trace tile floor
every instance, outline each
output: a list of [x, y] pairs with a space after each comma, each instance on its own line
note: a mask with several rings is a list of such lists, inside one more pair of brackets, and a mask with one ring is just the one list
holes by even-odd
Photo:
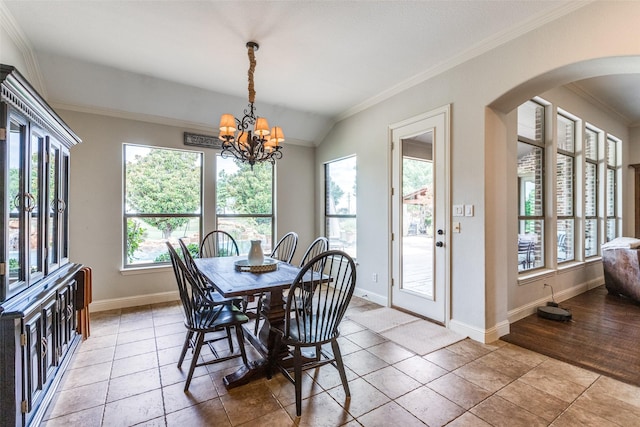
[[303, 389], [303, 417], [295, 418], [294, 388], [280, 373], [271, 380], [263, 379], [227, 392], [221, 378], [236, 369], [241, 359], [198, 368], [188, 393], [183, 392], [186, 363], [180, 371], [175, 365], [185, 336], [180, 306], [172, 303], [95, 313], [91, 316], [91, 337], [80, 345], [43, 422], [42, 426], [131, 426], [313, 426], [482, 426], [635, 426], [640, 422], [640, 389], [500, 341], [486, 345], [467, 339], [421, 357], [348, 319], [348, 314], [380, 307], [355, 297], [341, 327], [341, 346], [350, 381], [351, 399], [346, 401], [337, 371], [329, 365], [307, 374]]

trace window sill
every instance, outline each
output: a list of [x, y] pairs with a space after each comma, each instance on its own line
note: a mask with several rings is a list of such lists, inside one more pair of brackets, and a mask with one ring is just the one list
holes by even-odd
[[534, 282], [536, 282], [541, 279], [553, 277], [556, 273], [556, 270], [550, 269], [541, 269], [528, 273], [520, 274], [518, 278], [518, 285], [525, 285]]
[[163, 265], [161, 266], [156, 266], [142, 267], [134, 268], [120, 269], [120, 274], [124, 276], [155, 273], [164, 272], [173, 268], [171, 265]]

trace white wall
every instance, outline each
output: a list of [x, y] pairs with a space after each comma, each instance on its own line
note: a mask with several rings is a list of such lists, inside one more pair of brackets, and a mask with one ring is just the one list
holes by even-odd
[[[516, 231], [505, 226], [514, 218], [507, 209], [517, 201], [505, 190], [510, 178], [507, 152], [509, 147], [505, 114], [530, 97], [580, 78], [617, 72], [639, 72], [640, 31], [635, 18], [640, 15], [640, 3], [624, 2], [595, 2], [459, 66], [339, 123], [318, 147], [316, 176], [321, 177], [322, 163], [353, 152], [358, 155], [358, 234], [359, 292], [386, 299], [391, 254], [389, 247], [390, 214], [388, 125], [452, 103], [451, 198], [453, 204], [474, 204], [476, 216], [460, 218], [463, 233], [451, 235], [451, 327], [482, 341], [494, 339], [508, 331], [508, 294], [517, 284], [508, 272], [517, 266], [507, 264]], [[631, 59], [620, 70], [618, 60], [590, 63], [585, 61], [612, 56], [627, 56]], [[383, 279], [376, 284], [368, 280], [374, 271]], [[320, 193], [322, 180], [317, 180], [316, 187]]]
[[[216, 151], [183, 145], [183, 132], [192, 130], [177, 127], [70, 111], [57, 111], [84, 142], [71, 150], [70, 230], [71, 260], [93, 268], [93, 305], [96, 309], [141, 304], [173, 298], [176, 285], [172, 270], [167, 268], [121, 273], [122, 256], [122, 142], [203, 151], [204, 155], [205, 184], [204, 188], [205, 202], [204, 206], [205, 232], [214, 228], [214, 168]], [[316, 237], [313, 227], [314, 206], [313, 185], [313, 148], [290, 145], [283, 148], [284, 156], [276, 165], [276, 204], [279, 208], [276, 220], [277, 237], [293, 229], [300, 234], [300, 246], [304, 248]]]

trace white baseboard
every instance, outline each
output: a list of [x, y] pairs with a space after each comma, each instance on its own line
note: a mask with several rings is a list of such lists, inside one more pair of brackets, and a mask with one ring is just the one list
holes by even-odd
[[90, 305], [90, 312], [97, 312], [118, 309], [165, 302], [178, 301], [179, 299], [179, 295], [177, 291], [167, 292], [129, 297], [94, 301]]
[[386, 307], [388, 305], [388, 301], [387, 297], [377, 294], [371, 292], [367, 290], [363, 290], [356, 287], [353, 295], [370, 301], [375, 303]]
[[[581, 294], [587, 291], [597, 287], [604, 283], [604, 277], [600, 277], [553, 294], [556, 302], [561, 302]], [[547, 296], [512, 310], [508, 311], [507, 315], [509, 324], [522, 319], [537, 312], [537, 307], [545, 305], [550, 298]]]
[[449, 329], [461, 335], [466, 336], [476, 341], [483, 343], [490, 343], [496, 341], [503, 335], [507, 334], [509, 331], [509, 322], [505, 321], [488, 330], [475, 327], [453, 319], [449, 321]]

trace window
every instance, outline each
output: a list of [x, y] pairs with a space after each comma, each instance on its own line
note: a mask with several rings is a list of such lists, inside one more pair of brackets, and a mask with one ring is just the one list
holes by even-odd
[[618, 158], [617, 152], [618, 142], [615, 138], [608, 136], [606, 142], [606, 189], [605, 193], [606, 207], [606, 240], [610, 241], [617, 237], [617, 197], [616, 193], [617, 189], [617, 180]]
[[344, 251], [354, 258], [356, 257], [356, 220], [357, 194], [356, 187], [357, 167], [356, 155], [331, 162], [325, 164], [325, 234], [329, 241], [329, 248]]
[[216, 228], [227, 232], [233, 236], [237, 243], [241, 254], [248, 254], [252, 240], [262, 240], [262, 250], [267, 254], [271, 252], [273, 240], [274, 208], [273, 193], [274, 166], [268, 162], [255, 164], [252, 169], [250, 165], [231, 158], [224, 158], [218, 155], [216, 159], [216, 169], [217, 173], [216, 186]]
[[197, 245], [200, 239], [200, 233], [202, 226], [202, 153], [129, 144], [124, 144], [124, 257], [123, 264], [125, 268], [156, 265], [169, 262], [165, 241], [176, 243], [178, 238], [184, 238], [188, 245]]
[[575, 132], [576, 126], [575, 121], [564, 114], [557, 114], [557, 142], [556, 165], [556, 206], [557, 226], [556, 230], [557, 236], [557, 262], [565, 262], [575, 259], [574, 243], [575, 233], [575, 210], [574, 206], [575, 200], [574, 194], [575, 186], [574, 172], [575, 168]]
[[584, 198], [585, 232], [584, 236], [585, 257], [597, 256], [599, 248], [598, 205], [598, 153], [599, 137], [600, 133], [592, 128], [588, 127], [585, 129], [584, 148], [585, 163], [584, 178], [585, 189]]
[[544, 137], [545, 107], [533, 101], [529, 101], [518, 108], [518, 141], [517, 145], [518, 195], [519, 204], [518, 209], [518, 271], [523, 271], [544, 266], [544, 231], [545, 227], [544, 206]]

